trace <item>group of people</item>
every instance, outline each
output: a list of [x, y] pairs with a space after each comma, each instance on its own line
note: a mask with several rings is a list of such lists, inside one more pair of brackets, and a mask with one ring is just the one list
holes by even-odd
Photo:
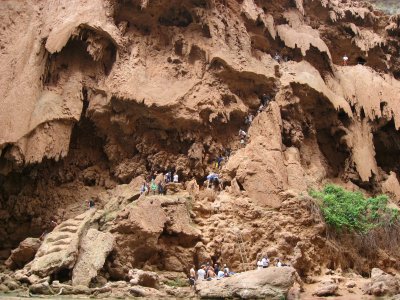
[[158, 193], [160, 195], [164, 195], [165, 193], [165, 188], [164, 184], [160, 181], [157, 183], [156, 183], [154, 178], [152, 178], [150, 183], [145, 181], [142, 185], [140, 191], [141, 194], [145, 194], [146, 195], [150, 194], [150, 192], [154, 195]]
[[172, 182], [177, 183], [179, 182], [179, 175], [176, 173], [174, 173], [170, 171], [169, 171], [164, 174], [164, 180], [165, 184]]
[[288, 62], [288, 61], [292, 59], [287, 56], [283, 56], [283, 58], [277, 51], [274, 56], [274, 59], [279, 63], [284, 62]]
[[[232, 276], [236, 273], [230, 271], [230, 270], [225, 263], [221, 269], [219, 264], [215, 262], [214, 267], [211, 263], [202, 264], [196, 272], [194, 264], [191, 268], [189, 274], [189, 280], [190, 286], [194, 287], [197, 281], [219, 279]], [[265, 255], [260, 258], [257, 262], [257, 269], [268, 268], [271, 264], [269, 258]], [[281, 267], [288, 265], [284, 263], [278, 258], [276, 257], [274, 267]]]
[[175, 183], [179, 183], [179, 175], [170, 171], [169, 171], [164, 174], [164, 180], [161, 180], [156, 183], [156, 179], [152, 176], [150, 181], [144, 181], [140, 189], [140, 193], [143, 194], [147, 195], [151, 193], [154, 195], [158, 194], [161, 195], [165, 195], [166, 190], [165, 189], [165, 185], [171, 182]]
[[[264, 93], [260, 98], [260, 105], [257, 111], [257, 115], [258, 114], [264, 111], [271, 101], [270, 97]], [[248, 137], [248, 133], [242, 128], [240, 128], [239, 131], [240, 144], [243, 146], [246, 144]], [[244, 122], [247, 127], [249, 127], [252, 123], [255, 117], [252, 113], [249, 113], [245, 118]]]
[[[257, 261], [257, 269], [268, 268], [270, 265], [270, 261], [268, 257], [267, 256], [263, 256], [262, 258]], [[284, 263], [278, 258], [276, 258], [275, 261], [275, 267], [279, 267], [286, 266], [288, 265]]]
[[201, 266], [197, 271], [196, 273], [195, 269], [195, 265], [190, 269], [189, 280], [190, 285], [194, 288], [196, 281], [206, 280], [219, 279], [226, 277], [230, 277], [236, 273], [230, 271], [230, 270], [225, 263], [222, 269], [216, 262], [213, 267], [211, 263], [207, 263], [202, 265]]

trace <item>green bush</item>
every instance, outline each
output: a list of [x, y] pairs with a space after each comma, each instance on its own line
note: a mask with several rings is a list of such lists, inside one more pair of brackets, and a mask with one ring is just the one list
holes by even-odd
[[385, 195], [380, 195], [374, 198], [365, 198], [363, 194], [359, 192], [352, 192], [335, 185], [330, 184], [325, 186], [323, 190], [319, 191], [311, 190], [309, 194], [316, 199], [326, 223], [330, 226], [339, 231], [354, 231], [360, 233], [366, 233], [372, 229], [393, 224], [399, 220], [399, 211], [388, 207], [388, 197]]

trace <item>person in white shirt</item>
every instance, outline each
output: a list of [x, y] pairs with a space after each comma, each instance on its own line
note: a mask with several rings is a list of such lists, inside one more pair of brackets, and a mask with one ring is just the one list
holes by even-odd
[[262, 269], [263, 267], [262, 262], [263, 261], [259, 260], [257, 262], [257, 269]]
[[224, 275], [225, 277], [229, 277], [230, 275], [230, 271], [226, 264], [224, 264], [224, 268], [223, 269]]
[[178, 173], [177, 175], [176, 173], [173, 177], [173, 181], [174, 183], [178, 183], [179, 181]]
[[205, 267], [203, 264], [200, 269], [197, 272], [197, 279], [200, 280], [205, 280], [206, 270], [205, 272]]
[[276, 265], [275, 263], [276, 267], [282, 267], [282, 264], [279, 258], [276, 258]]
[[264, 256], [261, 261], [262, 262], [262, 266], [263, 268], [267, 268], [269, 266], [270, 260], [269, 261], [268, 257]]
[[343, 65], [346, 66], [349, 58], [348, 57], [346, 53], [343, 57]]

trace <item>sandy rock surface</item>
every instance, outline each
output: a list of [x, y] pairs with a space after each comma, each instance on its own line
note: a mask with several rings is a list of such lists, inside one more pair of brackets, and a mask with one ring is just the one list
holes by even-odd
[[41, 244], [41, 243], [40, 239], [36, 238], [28, 238], [24, 240], [19, 244], [18, 248], [14, 249], [9, 257], [5, 262], [5, 264], [8, 268], [13, 269], [21, 268], [22, 267], [33, 259]]
[[72, 275], [72, 285], [74, 286], [78, 285], [89, 286], [91, 279], [95, 277], [97, 273], [103, 266], [108, 255], [112, 250], [114, 246], [114, 236], [109, 233], [104, 233], [94, 229], [90, 229], [83, 238], [80, 244], [79, 253]]

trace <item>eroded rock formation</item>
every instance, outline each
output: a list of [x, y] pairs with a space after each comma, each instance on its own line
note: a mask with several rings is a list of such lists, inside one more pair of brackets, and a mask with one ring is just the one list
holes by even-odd
[[[128, 269], [139, 268], [155, 271], [187, 272], [189, 266], [209, 260], [226, 261], [234, 268], [246, 271], [261, 253], [286, 258], [303, 279], [318, 274], [325, 268], [349, 268], [366, 275], [372, 267], [398, 268], [399, 254], [380, 239], [366, 250], [367, 241], [345, 238], [338, 245], [326, 238], [326, 226], [313, 207], [313, 202], [306, 196], [307, 190], [331, 181], [369, 194], [388, 193], [395, 208], [399, 203], [400, 108], [398, 104], [400, 68], [399, 15], [388, 16], [362, 1], [309, 1], [223, 0], [147, 1], [93, 0], [53, 1], [8, 0], [0, 2], [0, 18], [3, 27], [0, 37], [0, 253], [3, 259], [27, 237], [39, 237], [44, 231], [51, 230], [50, 219], [60, 224], [45, 238], [32, 262], [24, 266], [32, 257], [13, 260], [13, 268], [21, 268], [18, 278], [42, 289], [67, 287], [51, 283], [60, 278], [74, 281], [71, 270], [87, 269], [83, 262], [91, 262], [89, 277], [74, 280], [88, 286], [109, 280], [127, 280]], [[158, 182], [169, 169], [179, 175], [181, 183], [168, 185], [166, 195], [140, 196], [140, 185], [152, 175]], [[214, 169], [214, 160], [229, 150], [220, 172], [222, 191], [203, 188], [206, 176]], [[98, 243], [105, 246], [100, 256], [91, 257], [91, 249]], [[237, 133], [241, 127], [249, 134], [245, 144], [241, 144]], [[272, 101], [263, 109], [258, 109], [263, 94]], [[243, 123], [249, 112], [256, 116], [250, 126]], [[95, 201], [97, 210], [86, 210], [89, 198]], [[342, 59], [345, 54], [349, 58], [345, 66]]]

